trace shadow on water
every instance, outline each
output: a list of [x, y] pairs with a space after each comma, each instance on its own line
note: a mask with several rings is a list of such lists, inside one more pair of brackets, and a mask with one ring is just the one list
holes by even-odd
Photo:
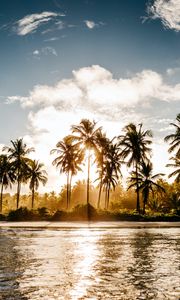
[[154, 270], [153, 261], [153, 255], [152, 251], [153, 251], [152, 247], [154, 239], [154, 235], [149, 232], [144, 230], [143, 231], [139, 230], [141, 231], [136, 232], [131, 240], [131, 244], [130, 246], [132, 250], [133, 259], [132, 260], [132, 265], [128, 267], [129, 277], [131, 283], [137, 291], [137, 294], [140, 299], [156, 299], [157, 297], [155, 286], [155, 279], [153, 275]]
[[0, 299], [5, 300], [19, 299], [20, 300], [27, 300], [27, 297], [23, 294], [22, 293], [19, 287], [19, 283], [23, 274], [24, 270], [27, 266], [27, 263], [25, 263], [23, 257], [20, 256], [20, 254], [17, 249], [18, 243], [18, 239], [14, 230], [9, 230], [8, 235], [6, 230], [0, 230], [0, 243], [1, 247], [0, 256], [0, 265], [1, 263], [0, 272]]

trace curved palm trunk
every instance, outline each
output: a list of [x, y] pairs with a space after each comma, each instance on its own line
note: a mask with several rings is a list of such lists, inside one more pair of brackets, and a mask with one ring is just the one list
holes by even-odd
[[[138, 179], [137, 179], [136, 184], [136, 188], [137, 198], [136, 209], [139, 213], [140, 211], [140, 203], [139, 190]], [[136, 178], [139, 178], [138, 177], [138, 166], [136, 162]]]
[[34, 207], [34, 195], [35, 193], [34, 186], [33, 184], [32, 193], [32, 210]]
[[0, 213], [2, 213], [2, 209], [3, 197], [3, 181], [2, 179], [1, 189], [0, 202]]

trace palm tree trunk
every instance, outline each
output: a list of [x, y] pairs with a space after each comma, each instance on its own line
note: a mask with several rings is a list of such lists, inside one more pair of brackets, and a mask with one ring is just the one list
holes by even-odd
[[99, 209], [100, 205], [101, 196], [102, 188], [102, 174], [101, 176], [99, 189], [98, 198], [97, 208]]
[[107, 196], [107, 210], [109, 207], [109, 201], [110, 191], [110, 187], [108, 185]]
[[3, 197], [3, 178], [2, 180], [1, 189], [0, 202], [0, 213], [2, 213], [2, 209]]
[[16, 206], [17, 210], [19, 207], [20, 193], [21, 185], [20, 178], [18, 178], [17, 187], [17, 208]]
[[34, 206], [34, 186], [33, 184], [32, 193], [32, 210]]
[[68, 211], [69, 205], [69, 173], [68, 171], [67, 178], [67, 191], [66, 189], [67, 195], [67, 203], [66, 208]]
[[88, 169], [87, 184], [87, 205], [89, 205], [89, 187], [90, 183], [89, 185], [90, 181], [90, 151], [88, 154]]
[[107, 209], [107, 191], [108, 187], [106, 187], [105, 192], [105, 209]]
[[[140, 205], [139, 190], [138, 179], [137, 179], [136, 183], [136, 187], [137, 199], [136, 208], [137, 212], [140, 212]], [[138, 178], [138, 167], [137, 162], [136, 165], [136, 178]]]
[[72, 177], [72, 172], [70, 176], [69, 189], [69, 202], [68, 205], [70, 209], [71, 195], [71, 191]]

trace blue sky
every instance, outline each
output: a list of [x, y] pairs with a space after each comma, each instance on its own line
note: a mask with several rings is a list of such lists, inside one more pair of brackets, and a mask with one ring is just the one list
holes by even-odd
[[156, 163], [160, 156], [164, 167], [167, 160], [167, 147], [163, 142], [164, 136], [171, 132], [170, 122], [174, 120], [179, 111], [180, 89], [180, 0], [155, 0], [151, 1], [145, 0], [113, 0], [109, 1], [97, 0], [31, 0], [12, 0], [10, 6], [8, 1], [0, 0], [0, 124], [1, 128], [0, 139], [1, 144], [7, 144], [10, 140], [22, 136], [37, 148], [37, 155], [47, 161], [49, 151], [67, 131], [72, 121], [78, 123], [81, 117], [93, 118], [102, 124], [108, 133], [118, 134], [126, 123], [132, 121], [137, 122], [143, 122], [144, 126], [154, 130], [154, 146], [157, 153], [154, 159]]

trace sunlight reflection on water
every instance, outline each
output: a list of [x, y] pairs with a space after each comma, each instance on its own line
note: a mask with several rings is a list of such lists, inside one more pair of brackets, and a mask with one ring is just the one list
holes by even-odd
[[173, 299], [179, 300], [180, 296], [179, 249], [179, 228], [146, 228], [142, 229], [134, 228], [81, 228], [48, 229], [6, 228], [0, 229], [0, 299], [7, 300], [14, 299], [16, 300], [27, 299], [37, 300], [42, 299], [46, 300], [57, 299], [104, 299]]

